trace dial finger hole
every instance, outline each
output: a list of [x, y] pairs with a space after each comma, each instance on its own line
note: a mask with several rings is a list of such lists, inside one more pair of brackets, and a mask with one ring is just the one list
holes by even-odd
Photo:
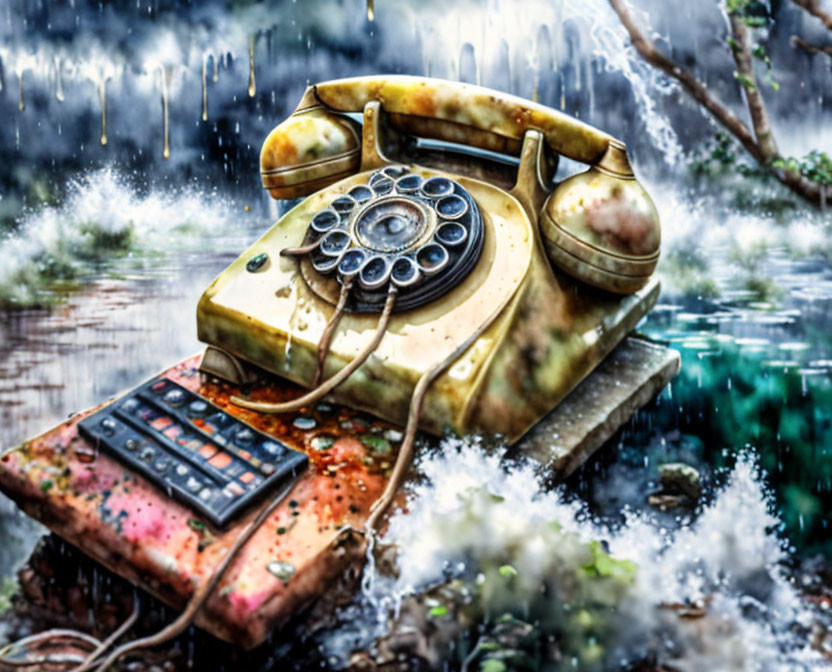
[[348, 195], [344, 195], [337, 198], [333, 201], [330, 207], [340, 215], [346, 214], [352, 211], [356, 207], [356, 202], [354, 198]]
[[381, 174], [385, 175], [395, 180], [396, 180], [409, 173], [411, 171], [408, 167], [401, 165], [394, 165], [392, 166], [387, 166], [381, 170]]
[[448, 252], [442, 245], [435, 243], [429, 243], [418, 250], [416, 257], [421, 271], [427, 275], [432, 275], [441, 271], [447, 264], [449, 260], [449, 256]]
[[341, 230], [335, 230], [327, 233], [321, 240], [320, 245], [320, 249], [323, 254], [329, 256], [338, 256], [349, 247], [350, 242], [350, 238], [349, 234]]
[[468, 230], [458, 222], [444, 222], [438, 228], [435, 235], [437, 241], [442, 244], [451, 247], [455, 247], [463, 244], [466, 240], [468, 236]]
[[400, 257], [393, 263], [391, 271], [391, 279], [394, 284], [399, 287], [407, 287], [416, 283], [420, 277], [420, 271], [415, 261], [408, 257]]
[[449, 219], [459, 219], [468, 211], [468, 204], [466, 200], [460, 196], [456, 195], [449, 195], [438, 200], [435, 207], [437, 212], [442, 218]]
[[340, 216], [333, 209], [326, 209], [317, 213], [311, 220], [311, 226], [317, 233], [324, 233], [340, 222]]
[[367, 185], [357, 185], [351, 189], [348, 193], [356, 202], [360, 204], [370, 200], [373, 196], [373, 192]]
[[418, 192], [422, 185], [423, 181], [421, 176], [414, 174], [408, 174], [398, 179], [395, 184], [396, 192], [404, 194], [409, 194]]
[[383, 174], [375, 174], [370, 180], [369, 184], [373, 191], [378, 195], [383, 195], [388, 193], [393, 189], [394, 183], [393, 179]]
[[349, 249], [342, 257], [338, 269], [339, 273], [345, 278], [350, 278], [358, 274], [366, 259], [366, 253], [359, 249]]
[[369, 259], [361, 268], [359, 275], [359, 281], [362, 287], [369, 290], [374, 290], [380, 288], [388, 282], [391, 272], [391, 265], [389, 261], [383, 257], [376, 256]]
[[341, 259], [341, 255], [333, 256], [324, 255], [320, 250], [317, 250], [309, 256], [313, 267], [318, 273], [326, 274], [334, 270], [338, 266]]
[[422, 194], [427, 197], [433, 199], [451, 195], [454, 189], [454, 185], [449, 179], [442, 177], [432, 177], [424, 182], [421, 188]]

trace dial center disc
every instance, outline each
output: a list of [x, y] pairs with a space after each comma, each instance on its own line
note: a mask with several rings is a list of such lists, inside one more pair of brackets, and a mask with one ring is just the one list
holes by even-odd
[[411, 198], [399, 196], [392, 196], [371, 203], [362, 212], [358, 213], [354, 227], [355, 235], [362, 247], [379, 252], [396, 252], [411, 247], [422, 237], [429, 223], [430, 213], [421, 203]]

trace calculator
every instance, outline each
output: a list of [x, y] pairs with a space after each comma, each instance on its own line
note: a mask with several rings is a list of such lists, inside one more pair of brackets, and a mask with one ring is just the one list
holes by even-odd
[[82, 436], [143, 475], [164, 491], [202, 514], [216, 526], [222, 527], [255, 500], [278, 485], [294, 480], [308, 466], [306, 455], [240, 421], [199, 395], [164, 377], [159, 377], [146, 383], [80, 422], [79, 427]]

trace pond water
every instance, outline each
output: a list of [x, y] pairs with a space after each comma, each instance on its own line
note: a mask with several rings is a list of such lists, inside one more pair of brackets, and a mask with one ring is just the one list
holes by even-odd
[[[435, 599], [436, 586], [455, 582], [476, 594], [466, 615], [490, 645], [479, 650], [466, 631], [434, 663], [471, 669], [521, 668], [541, 652], [513, 658], [491, 630], [502, 613], [532, 624], [541, 636], [558, 638], [562, 669], [609, 669], [649, 658], [678, 669], [816, 669], [823, 661], [812, 629], [824, 620], [803, 597], [801, 564], [832, 551], [829, 517], [832, 482], [832, 278], [829, 218], [793, 202], [772, 187], [722, 173], [694, 179], [688, 167], [714, 132], [706, 118], [633, 56], [605, 2], [571, 3], [466, 2], [449, 10], [446, 3], [377, 2], [371, 23], [364, 2], [206, 3], [139, 1], [121, 9], [104, 2], [8, 2], [0, 19], [0, 115], [13, 121], [0, 129], [0, 147], [9, 159], [0, 169], [0, 308], [0, 446], [8, 447], [196, 352], [195, 304], [205, 285], [273, 222], [285, 206], [270, 202], [259, 187], [257, 156], [263, 136], [297, 103], [306, 82], [379, 71], [427, 74], [480, 83], [557, 106], [625, 139], [663, 220], [662, 298], [638, 330], [682, 353], [682, 372], [656, 401], [636, 415], [598, 455], [555, 491], [542, 489], [529, 466], [501, 461], [502, 449], [470, 439], [423, 447], [418, 481], [410, 484], [410, 515], [397, 515], [381, 543], [402, 547], [395, 579], [369, 565], [359, 594], [334, 626], [314, 640], [314, 660], [337, 667], [390, 631], [417, 595], [427, 608], [426, 630], [454, 619], [453, 599]], [[803, 104], [805, 124], [788, 124], [788, 103], [774, 101], [775, 123], [795, 155], [830, 134], [828, 103], [803, 93], [831, 75], [814, 61], [802, 62], [783, 49], [782, 84], [802, 84], [790, 104]], [[720, 65], [702, 36], [720, 25], [720, 14], [689, 2], [675, 19], [657, 2], [640, 3], [675, 51], [708, 67]], [[658, 467], [669, 462], [688, 462], [701, 474], [704, 493], [698, 508], [658, 511], [646, 499], [658, 487]], [[3, 499], [0, 574], [14, 574], [43, 531]], [[589, 579], [564, 590], [589, 554], [606, 598]], [[695, 628], [664, 604], [701, 609], [709, 613]], [[775, 50], [796, 19], [783, 11], [771, 40]], [[712, 84], [731, 101], [737, 91], [715, 80]]]

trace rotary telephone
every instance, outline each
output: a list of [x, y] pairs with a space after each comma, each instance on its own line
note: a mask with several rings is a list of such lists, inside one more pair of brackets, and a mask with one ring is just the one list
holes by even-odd
[[[404, 426], [406, 421], [434, 434], [484, 432], [515, 441], [568, 394], [654, 305], [659, 284], [650, 278], [659, 257], [660, 228], [655, 205], [633, 175], [623, 143], [558, 111], [485, 88], [428, 78], [395, 76], [350, 78], [309, 86], [295, 112], [268, 135], [260, 152], [262, 184], [276, 200], [305, 197], [211, 284], [198, 303], [198, 337], [208, 344], [202, 370], [240, 384], [253, 382], [264, 370], [312, 390], [285, 405], [259, 402], [255, 391], [232, 402], [262, 412], [284, 412], [313, 404], [325, 396]], [[559, 155], [590, 165], [586, 172], [553, 184]], [[412, 398], [419, 392], [419, 413], [413, 418]]]

